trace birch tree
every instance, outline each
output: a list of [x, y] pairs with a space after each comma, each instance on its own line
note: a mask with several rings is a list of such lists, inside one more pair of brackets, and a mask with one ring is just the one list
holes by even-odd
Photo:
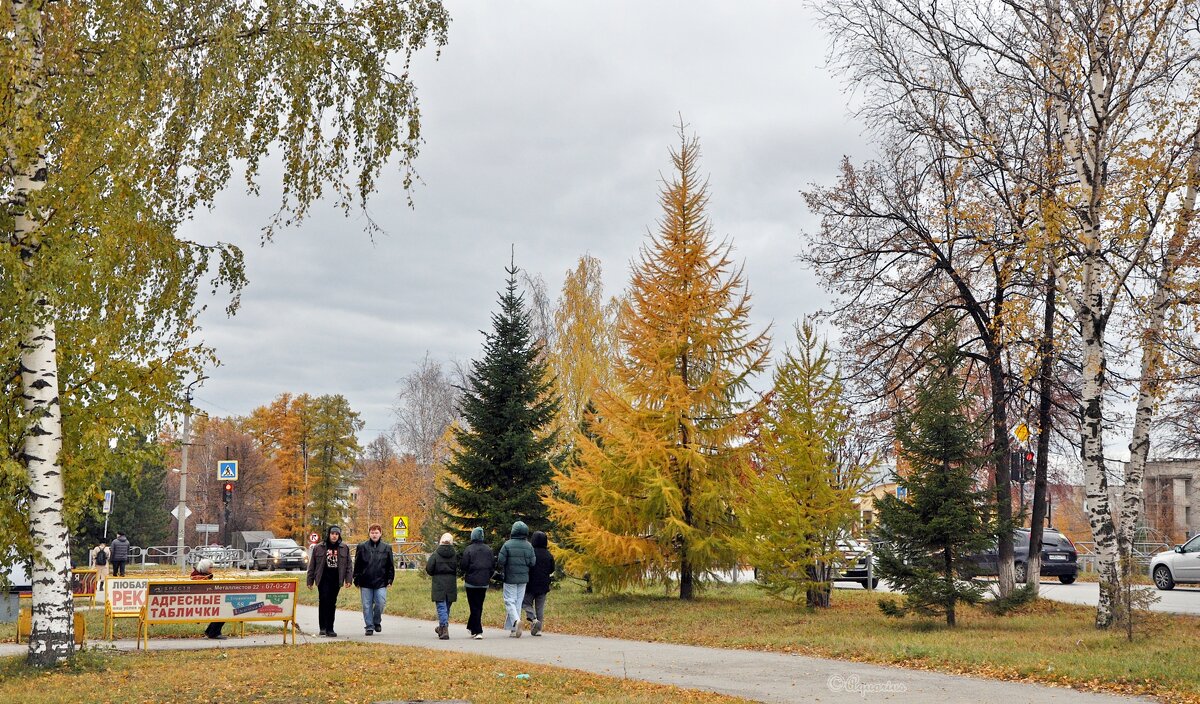
[[[69, 657], [72, 647], [64, 495], [64, 409], [60, 323], [69, 308], [71, 287], [93, 288], [89, 257], [107, 255], [115, 241], [135, 249], [160, 237], [174, 247], [173, 268], [159, 263], [132, 281], [128, 290], [144, 294], [165, 281], [164, 294], [187, 302], [207, 264], [173, 236], [178, 225], [229, 183], [235, 163], [244, 166], [249, 189], [255, 190], [262, 160], [272, 146], [283, 164], [283, 200], [266, 233], [301, 220], [315, 201], [328, 195], [346, 211], [365, 203], [385, 166], [398, 163], [407, 189], [420, 142], [419, 109], [406, 61], [428, 42], [444, 43], [448, 17], [437, 0], [401, 3], [367, 0], [348, 7], [333, 0], [314, 2], [231, 0], [204, 3], [182, 0], [150, 8], [142, 3], [8, 0], [0, 3], [0, 74], [7, 78], [0, 92], [0, 196], [6, 205], [3, 283], [11, 291], [6, 316], [22, 322], [13, 369], [20, 379], [22, 449], [9, 460], [24, 467], [28, 481], [21, 489], [35, 563], [30, 663], [44, 667]], [[145, 319], [138, 349], [125, 352], [134, 363], [178, 374], [195, 352], [162, 357], [161, 337], [174, 334]], [[214, 278], [228, 282], [240, 280], [240, 260], [227, 247]], [[111, 348], [85, 350], [102, 358], [116, 355]], [[195, 315], [185, 315], [187, 332]]]
[[[1180, 282], [1175, 276], [1188, 260], [1170, 254], [1171, 222], [1183, 223], [1182, 238], [1191, 238], [1187, 186], [1177, 175], [1188, 173], [1196, 125], [1196, 2], [1184, 0], [1149, 3], [1115, 0], [921, 4], [912, 0], [847, 0], [836, 4], [840, 30], [862, 51], [885, 43], [903, 48], [871, 64], [878, 97], [905, 103], [954, 101], [974, 114], [973, 149], [957, 151], [963, 159], [978, 160], [1013, 183], [1024, 183], [1038, 219], [1030, 223], [1031, 251], [1051, 243], [1057, 260], [1056, 291], [1070, 311], [1082, 362], [1079, 387], [1080, 452], [1087, 488], [1089, 517], [1099, 557], [1102, 585], [1096, 625], [1110, 626], [1126, 547], [1109, 502], [1110, 478], [1105, 455], [1106, 412], [1116, 389], [1108, 367], [1121, 339], [1139, 340], [1143, 358], [1139, 409], [1132, 429], [1131, 454], [1147, 450], [1151, 399], [1166, 391], [1156, 380], [1157, 354], [1151, 341], [1161, 338], [1161, 318], [1140, 313], [1178, 305]], [[1040, 121], [1045, 169], [1031, 170], [1009, 157], [1017, 141], [996, 127], [996, 102], [979, 98], [1007, 93], [1027, 96], [1025, 111], [1049, 117]], [[1120, 481], [1123, 495], [1120, 524], [1131, 529], [1137, 523], [1141, 489], [1140, 462], [1133, 462]], [[903, 132], [929, 134], [957, 145], [951, 131], [927, 129], [928, 125], [909, 110], [890, 124]], [[1062, 223], [1046, 215], [1063, 213]]]

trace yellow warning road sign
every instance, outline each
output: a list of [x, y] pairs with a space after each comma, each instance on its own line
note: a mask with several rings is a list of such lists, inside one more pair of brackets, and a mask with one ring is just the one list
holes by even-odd
[[392, 516], [394, 540], [405, 540], [408, 536], [408, 517], [404, 516]]
[[1017, 441], [1022, 444], [1026, 443], [1030, 436], [1030, 431], [1028, 427], [1025, 423], [1020, 423], [1012, 428], [1010, 432]]

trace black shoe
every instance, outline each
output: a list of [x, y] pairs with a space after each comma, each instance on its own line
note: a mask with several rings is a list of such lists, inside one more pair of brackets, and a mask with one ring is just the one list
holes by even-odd
[[324, 637], [328, 634], [327, 633], [326, 629], [320, 629], [317, 635], [320, 637]]
[[337, 636], [336, 632], [333, 631], [333, 630], [329, 630], [326, 632], [326, 636], [332, 638], [336, 638]]
[[365, 631], [365, 636], [372, 636], [374, 632], [371, 628], [366, 628]]
[[382, 631], [380, 623], [375, 623], [374, 626], [374, 631], [378, 633]]
[[218, 640], [226, 640], [228, 636], [220, 635], [209, 635], [207, 636], [209, 639]]

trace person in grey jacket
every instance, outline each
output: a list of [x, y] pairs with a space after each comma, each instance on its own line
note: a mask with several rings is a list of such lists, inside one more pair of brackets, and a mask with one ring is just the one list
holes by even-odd
[[426, 571], [432, 577], [431, 598], [436, 605], [439, 623], [435, 630], [440, 640], [449, 640], [448, 632], [450, 607], [457, 597], [458, 558], [453, 545], [453, 538], [450, 533], [444, 533], [440, 538], [438, 548], [427, 558]]
[[483, 631], [481, 621], [482, 610], [491, 576], [495, 568], [495, 556], [490, 546], [484, 542], [484, 531], [480, 526], [471, 531], [471, 542], [461, 555], [459, 569], [463, 577], [470, 613], [467, 625], [469, 631], [474, 639], [482, 639]]
[[110, 561], [111, 565], [110, 572], [111, 576], [124, 576], [126, 565], [128, 561], [130, 552], [130, 543], [123, 532], [118, 531], [117, 536], [112, 542], [110, 548]]
[[509, 540], [504, 543], [497, 558], [497, 570], [503, 575], [503, 597], [506, 613], [505, 629], [510, 631], [510, 637], [520, 638], [521, 634], [521, 608], [531, 569], [536, 561], [534, 550], [528, 541], [529, 531], [528, 527], [523, 521], [516, 521], [512, 527]]

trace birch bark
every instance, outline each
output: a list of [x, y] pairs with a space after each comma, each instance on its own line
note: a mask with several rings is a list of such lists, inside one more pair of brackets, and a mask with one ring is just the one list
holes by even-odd
[[[33, 666], [49, 666], [68, 658], [73, 650], [73, 603], [69, 583], [68, 535], [63, 517], [64, 487], [61, 464], [62, 433], [55, 326], [50, 301], [40, 294], [36, 301], [34, 321], [20, 346], [21, 400], [27, 426], [22, 449], [23, 460], [28, 472], [28, 496], [30, 531], [35, 551], [32, 578], [32, 625], [27, 659]], [[36, 272], [41, 245], [39, 235], [40, 221], [36, 211], [36, 195], [44, 188], [47, 176], [45, 136], [29, 132], [27, 125], [38, 125], [39, 120], [19, 121], [12, 140], [5, 145], [10, 164], [14, 171], [13, 186], [7, 205], [14, 222], [10, 242], [18, 250], [27, 277]], [[14, 29], [14, 46], [21, 55], [23, 70], [14, 79], [14, 94], [18, 114], [37, 116], [45, 85], [42, 3], [15, 0], [8, 6]]]

